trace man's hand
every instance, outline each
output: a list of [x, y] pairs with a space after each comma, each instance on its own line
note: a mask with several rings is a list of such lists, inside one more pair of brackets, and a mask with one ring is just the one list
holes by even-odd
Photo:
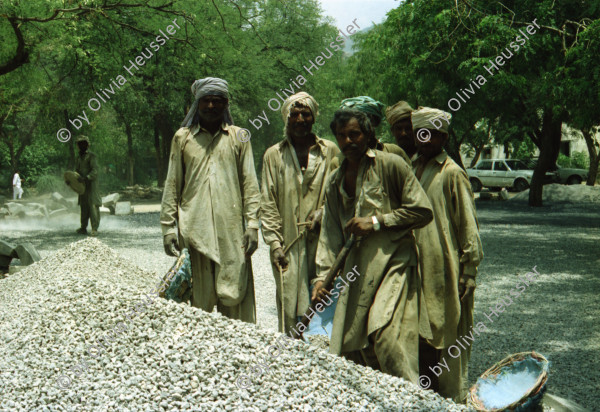
[[180, 249], [179, 249], [177, 241], [177, 235], [175, 234], [167, 234], [166, 236], [165, 234], [163, 241], [165, 253], [170, 256], [177, 257], [179, 256]]
[[247, 228], [243, 238], [243, 247], [245, 250], [245, 254], [246, 258], [251, 257], [256, 250], [258, 246], [258, 229]]
[[323, 288], [323, 281], [317, 281], [314, 286], [312, 294], [311, 301], [318, 301], [320, 302], [325, 296], [329, 296], [330, 292]]
[[462, 274], [459, 279], [459, 294], [461, 302], [467, 298], [468, 296], [473, 294], [476, 287], [475, 277], [470, 275]]
[[84, 183], [85, 181], [84, 177], [80, 176], [78, 176], [77, 179], [80, 183]]
[[311, 223], [309, 230], [312, 231], [316, 232], [320, 230], [323, 213], [323, 208], [318, 208], [320, 209], [315, 210], [309, 214], [308, 218], [307, 216], [307, 221], [310, 221]]
[[287, 270], [288, 265], [289, 263], [284, 253], [282, 248], [278, 248], [273, 251], [273, 263], [283, 271]]
[[374, 232], [374, 227], [373, 222], [371, 217], [354, 217], [350, 219], [346, 225], [345, 230], [351, 234], [355, 234], [357, 236], [364, 236]]

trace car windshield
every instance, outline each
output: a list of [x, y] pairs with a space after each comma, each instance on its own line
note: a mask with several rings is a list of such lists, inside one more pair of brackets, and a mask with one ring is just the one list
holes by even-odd
[[507, 165], [512, 169], [510, 170], [530, 170], [525, 163], [519, 160], [506, 160]]

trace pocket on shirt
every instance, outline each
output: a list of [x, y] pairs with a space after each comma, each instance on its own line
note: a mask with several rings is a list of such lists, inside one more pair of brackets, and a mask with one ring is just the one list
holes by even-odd
[[363, 192], [363, 200], [361, 210], [361, 216], [370, 216], [382, 211], [383, 207], [384, 197], [384, 192], [381, 186], [374, 186]]

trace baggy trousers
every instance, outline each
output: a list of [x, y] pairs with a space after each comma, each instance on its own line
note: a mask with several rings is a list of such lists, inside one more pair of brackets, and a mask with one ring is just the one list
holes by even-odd
[[83, 194], [80, 199], [81, 217], [81, 229], [87, 229], [88, 223], [88, 219], [91, 223], [92, 230], [98, 230], [99, 225], [100, 221], [100, 217], [99, 206], [93, 205], [89, 198]]
[[188, 246], [192, 269], [192, 306], [199, 308], [207, 312], [212, 312], [215, 305], [217, 306], [217, 311], [229, 318], [244, 321], [250, 323], [256, 323], [256, 317], [254, 291], [254, 285], [252, 271], [249, 269], [248, 282], [245, 298], [238, 304], [233, 306], [225, 306], [219, 299], [216, 292], [216, 288], [217, 276], [215, 270], [215, 262], [191, 247]]
[[419, 339], [418, 277], [415, 267], [405, 269], [408, 281], [402, 292], [401, 297], [388, 324], [382, 328], [374, 332], [368, 337], [369, 345], [365, 349], [342, 353], [342, 356], [358, 364], [372, 368], [394, 376], [401, 377], [408, 381], [418, 384], [419, 372], [418, 353]]

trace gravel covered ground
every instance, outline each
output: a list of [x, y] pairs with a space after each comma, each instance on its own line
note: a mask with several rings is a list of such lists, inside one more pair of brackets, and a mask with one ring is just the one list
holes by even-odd
[[[0, 396], [2, 410], [94, 411], [115, 410], [281, 411], [286, 410], [309, 411], [377, 411], [400, 410], [461, 411], [466, 409], [403, 380], [362, 367], [296, 340], [263, 329], [258, 326], [228, 319], [216, 313], [210, 313], [162, 299], [146, 297], [160, 278], [133, 265], [96, 239], [90, 238], [72, 244], [0, 283]], [[249, 377], [257, 367], [259, 376]]]
[[[475, 322], [483, 322], [489, 330], [474, 340], [469, 379], [472, 385], [482, 372], [509, 354], [536, 349], [552, 362], [548, 392], [576, 401], [593, 411], [600, 383], [600, 289], [598, 241], [600, 237], [600, 217], [595, 206], [556, 204], [539, 209], [530, 209], [523, 203], [515, 200], [508, 202], [478, 202], [478, 212], [485, 257], [480, 269], [475, 308]], [[164, 256], [157, 212], [123, 217], [104, 217], [101, 223], [99, 239], [125, 257], [151, 273], [154, 278], [168, 270], [174, 259]], [[38, 223], [7, 226], [6, 222], [0, 222], [0, 233], [3, 239], [11, 241], [29, 241], [37, 247], [43, 258], [81, 238], [74, 234], [79, 216], [73, 216], [46, 228]], [[258, 323], [262, 329], [276, 330], [276, 315], [273, 280], [266, 247], [262, 242], [253, 259], [258, 317]], [[517, 298], [508, 293], [518, 284], [517, 276], [530, 271], [534, 266], [541, 275]], [[266, 331], [259, 332], [253, 329], [253, 335], [262, 337], [247, 346], [250, 354], [260, 342], [275, 336]], [[511, 303], [496, 317], [490, 313], [500, 299], [509, 302], [508, 297], [512, 297]], [[6, 382], [0, 382], [0, 398], [3, 406], [8, 399]], [[87, 388], [103, 391], [104, 384], [87, 382]], [[6, 303], [2, 293], [6, 283], [0, 279], [0, 305]], [[219, 316], [212, 315], [211, 321], [218, 322]], [[35, 370], [36, 363], [32, 360], [29, 366]], [[262, 387], [251, 396], [261, 394]], [[139, 275], [125, 274], [128, 279]], [[266, 385], [271, 381], [267, 379], [261, 385]], [[2, 333], [7, 329], [2, 323]], [[269, 406], [278, 403], [269, 401]], [[237, 393], [234, 386], [230, 391]]]

